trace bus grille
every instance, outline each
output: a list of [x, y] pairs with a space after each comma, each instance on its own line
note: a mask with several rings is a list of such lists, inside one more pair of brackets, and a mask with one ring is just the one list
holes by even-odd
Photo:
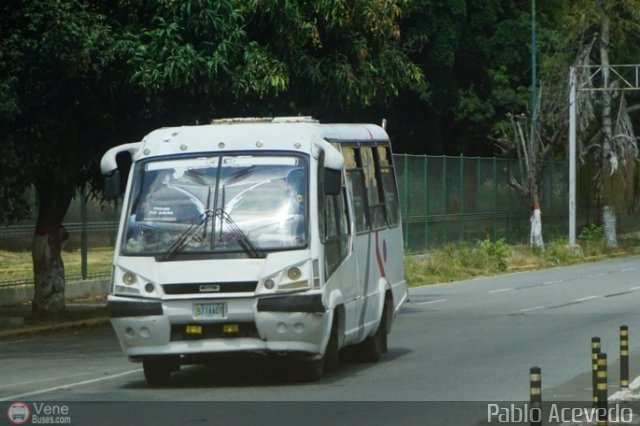
[[248, 293], [255, 292], [258, 282], [256, 281], [251, 281], [249, 282], [227, 282], [205, 283], [184, 283], [166, 284], [162, 285], [165, 294], [169, 295], [192, 294], [208, 294], [231, 293]]

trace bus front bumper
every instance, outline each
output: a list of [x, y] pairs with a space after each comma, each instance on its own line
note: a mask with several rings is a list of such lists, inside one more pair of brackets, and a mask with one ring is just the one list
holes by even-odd
[[[331, 320], [322, 303], [321, 296], [317, 295], [293, 295], [261, 298], [165, 300], [149, 300], [110, 295], [108, 300], [111, 322], [125, 353], [132, 361], [146, 356], [214, 354], [219, 353], [250, 352], [302, 353], [311, 358], [318, 358], [323, 351], [331, 325]], [[195, 304], [224, 303], [225, 317], [217, 319], [196, 319]]]

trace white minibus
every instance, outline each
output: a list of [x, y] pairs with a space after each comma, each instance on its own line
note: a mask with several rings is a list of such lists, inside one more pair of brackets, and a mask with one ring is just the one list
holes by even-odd
[[104, 154], [101, 163], [107, 199], [125, 195], [113, 262], [112, 288], [108, 301], [111, 323], [129, 360], [143, 363], [144, 376], [150, 385], [167, 384], [171, 372], [186, 364], [202, 363], [221, 353], [275, 353], [287, 356], [306, 380], [315, 380], [338, 365], [341, 355], [373, 363], [387, 350], [387, 337], [392, 323], [408, 295], [403, 266], [403, 238], [396, 181], [389, 138], [383, 127], [371, 124], [322, 124], [310, 117], [215, 119], [211, 124], [155, 129], [140, 142], [116, 146]]

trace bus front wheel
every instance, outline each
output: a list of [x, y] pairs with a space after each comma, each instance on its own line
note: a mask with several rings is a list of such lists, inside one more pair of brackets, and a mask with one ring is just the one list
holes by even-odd
[[300, 374], [305, 381], [316, 381], [320, 379], [324, 373], [336, 370], [338, 368], [340, 358], [338, 346], [338, 327], [339, 323], [338, 318], [334, 316], [331, 329], [331, 332], [328, 343], [322, 358], [314, 360], [302, 360], [300, 367]]
[[150, 357], [143, 360], [143, 369], [145, 378], [148, 384], [152, 386], [165, 386], [169, 383], [170, 373], [179, 368], [175, 366], [173, 360], [161, 358], [162, 357]]
[[374, 335], [369, 337], [358, 345], [358, 357], [361, 362], [376, 362], [380, 360], [381, 355], [387, 351], [387, 319], [389, 308], [388, 301], [383, 306], [382, 314], [379, 325]]

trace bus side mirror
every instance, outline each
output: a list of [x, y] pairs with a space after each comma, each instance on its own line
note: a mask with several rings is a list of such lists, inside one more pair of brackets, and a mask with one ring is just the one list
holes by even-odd
[[105, 199], [110, 200], [114, 200], [118, 198], [121, 194], [121, 182], [120, 173], [118, 169], [116, 169], [104, 176], [104, 195]]
[[[129, 171], [132, 164], [133, 157], [139, 150], [144, 142], [136, 142], [121, 145], [111, 148], [105, 153], [101, 159], [100, 166], [101, 171], [104, 178], [104, 197], [108, 200], [115, 200], [124, 192]], [[120, 169], [124, 170], [124, 176], [120, 177]]]
[[325, 188], [325, 193], [331, 195], [340, 195], [342, 187], [341, 176], [341, 171], [327, 168], [325, 168], [324, 184]]

